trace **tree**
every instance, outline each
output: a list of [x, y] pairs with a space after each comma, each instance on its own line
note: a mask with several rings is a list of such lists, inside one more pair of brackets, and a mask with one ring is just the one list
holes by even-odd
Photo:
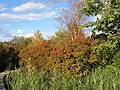
[[42, 37], [42, 33], [38, 30], [34, 33], [33, 37], [37, 39], [44, 39]]
[[19, 53], [11, 46], [13, 45], [8, 45], [4, 43], [3, 42], [0, 46], [0, 72], [3, 71], [7, 70], [8, 69], [12, 70], [18, 67], [19, 67], [19, 61], [20, 57], [18, 55]]
[[19, 51], [24, 48], [28, 46], [28, 44], [30, 44], [32, 40], [30, 39], [32, 38], [27, 38], [23, 36], [14, 36], [12, 40], [8, 42], [8, 43], [13, 45], [15, 49]]
[[98, 17], [96, 21], [93, 25], [95, 26], [95, 30], [102, 31], [104, 33], [109, 33], [107, 34], [111, 33], [115, 33], [120, 32], [120, 0], [85, 0], [84, 14], [88, 16], [93, 15], [91, 16], [96, 16]]
[[92, 22], [88, 23], [88, 26], [93, 27], [91, 26], [95, 26], [94, 30], [97, 31], [99, 31], [102, 32], [96, 35], [94, 35], [95, 37], [95, 41], [99, 42], [98, 43], [97, 46], [93, 46], [95, 47], [95, 51], [98, 61], [100, 61], [100, 64], [105, 66], [105, 65], [113, 63], [113, 58], [120, 50], [120, 0], [85, 0], [85, 6], [83, 10], [84, 14], [88, 16], [96, 16], [97, 18], [98, 19], [94, 22]]
[[36, 44], [36, 45], [43, 42], [44, 40], [42, 36], [42, 34], [39, 30], [35, 32], [34, 33], [32, 37], [31, 36], [32, 44]]
[[83, 4], [81, 0], [69, 0], [71, 1], [67, 4], [69, 4], [67, 9], [63, 9], [61, 13], [60, 11], [61, 17], [58, 18], [58, 20], [62, 28], [61, 30], [65, 33], [67, 38], [69, 37], [69, 40], [73, 41], [79, 37], [77, 36], [81, 36], [84, 37], [84, 34], [83, 29], [82, 31], [79, 27], [81, 26], [81, 23], [83, 15], [80, 11], [81, 10], [83, 5], [81, 4]]

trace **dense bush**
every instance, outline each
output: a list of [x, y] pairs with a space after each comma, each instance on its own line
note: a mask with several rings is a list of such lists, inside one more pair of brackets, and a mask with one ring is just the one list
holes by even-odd
[[112, 65], [118, 68], [120, 68], [120, 51], [117, 51], [119, 52], [115, 54], [112, 60], [113, 61], [115, 62], [112, 64]]
[[96, 50], [97, 58], [100, 62], [102, 66], [103, 65], [110, 64], [114, 62], [113, 59], [113, 58], [115, 55], [116, 54], [117, 54], [120, 49], [120, 37], [118, 32], [117, 34], [110, 35], [112, 34], [108, 35], [108, 37], [106, 41], [101, 43], [101, 44], [98, 45], [100, 46], [96, 46]]
[[42, 70], [46, 68], [46, 63], [47, 63], [50, 56], [50, 51], [52, 50], [53, 46], [51, 45], [54, 45], [54, 42], [52, 42], [48, 40], [48, 41], [41, 38], [39, 38], [33, 37], [32, 39], [32, 43], [28, 45], [25, 49], [21, 50], [19, 55], [21, 58], [20, 63], [24, 65], [26, 67], [30, 64], [31, 65], [37, 69], [38, 70]]
[[12, 46], [8, 45], [1, 45], [0, 48], [0, 72], [1, 72], [8, 69], [9, 70], [15, 69], [15, 68], [19, 67], [19, 59], [20, 59], [18, 55], [19, 54]]
[[[57, 71], [64, 72], [62, 73], [66, 72], [66, 76], [64, 73], [64, 76], [70, 77], [74, 76], [78, 76], [79, 77], [82, 75], [86, 75], [91, 70], [96, 67], [96, 66], [98, 63], [96, 56], [93, 50], [92, 51], [92, 46], [94, 46], [94, 42], [92, 39], [89, 38], [84, 36], [84, 35], [85, 34], [80, 31], [76, 31], [76, 36], [71, 39], [71, 38], [69, 34], [72, 31], [68, 31], [66, 32], [62, 32], [62, 33], [64, 36], [64, 38], [62, 38], [55, 36], [57, 37], [53, 37], [49, 40], [46, 40], [42, 39], [34, 38], [33, 42], [26, 47], [25, 49], [21, 50], [20, 55], [19, 55], [21, 58], [20, 62], [26, 66], [30, 64], [38, 70], [45, 70], [49, 72], [49, 73]], [[63, 41], [64, 42], [60, 42], [62, 39]], [[58, 37], [59, 39], [59, 41], [58, 42]]]
[[53, 50], [51, 52], [51, 58], [53, 58], [49, 61], [53, 62], [50, 64], [52, 64], [51, 68], [53, 65], [53, 68], [55, 71], [58, 70], [66, 72], [66, 75], [71, 77], [72, 76], [77, 75], [75, 76], [80, 76], [81, 73], [81, 75], [84, 74], [84, 75], [87, 74], [93, 67], [93, 65], [94, 67], [97, 61], [94, 59], [89, 57], [92, 56], [91, 42], [90, 39], [83, 37], [81, 38], [83, 39], [79, 38], [78, 38], [72, 41], [69, 40], [69, 38], [66, 39], [64, 43], [54, 46]]

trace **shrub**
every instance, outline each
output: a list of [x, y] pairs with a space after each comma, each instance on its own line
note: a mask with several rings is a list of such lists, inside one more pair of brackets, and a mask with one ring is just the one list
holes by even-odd
[[78, 34], [77, 38], [72, 41], [69, 37], [66, 38], [64, 42], [57, 44], [54, 46], [52, 51], [51, 52], [51, 56], [49, 60], [50, 65], [49, 63], [48, 66], [52, 68], [52, 71], [57, 71], [66, 72], [66, 74], [67, 75], [63, 74], [68, 77], [72, 77], [76, 76], [79, 77], [87, 74], [90, 73], [88, 72], [95, 68], [98, 63], [97, 59], [96, 58], [96, 54], [95, 56], [93, 49], [92, 51], [92, 46], [94, 46], [94, 44], [90, 42], [94, 42], [93, 41], [86, 37], [79, 35]]
[[25, 65], [23, 66], [26, 66], [30, 64], [31, 65], [34, 67], [38, 70], [43, 70], [46, 66], [47, 61], [48, 63], [48, 59], [50, 55], [51, 47], [51, 43], [50, 45], [49, 41], [41, 40], [43, 41], [39, 40], [37, 42], [35, 41], [36, 42], [29, 45], [29, 46], [22, 50], [21, 51], [19, 56], [21, 57], [20, 63], [23, 64]]
[[115, 56], [116, 52], [117, 54], [120, 49], [120, 40], [119, 33], [117, 34], [109, 35], [107, 41], [102, 43], [98, 46], [96, 48], [97, 59], [98, 59], [101, 65], [103, 65], [110, 64], [114, 62], [113, 60], [114, 54]]
[[120, 51], [118, 51], [118, 53], [114, 55], [113, 59], [111, 60], [115, 62], [112, 64], [112, 65], [118, 68], [120, 68]]
[[20, 59], [18, 55], [19, 54], [12, 46], [8, 45], [3, 45], [2, 47], [1, 45], [0, 52], [0, 71], [3, 71], [9, 69], [7, 70], [12, 70], [18, 67], [19, 67], [19, 59]]
[[[21, 58], [20, 62], [24, 64], [24, 66], [31, 65], [37, 69], [38, 70], [44, 70], [50, 72], [48, 73], [59, 71], [64, 73], [65, 72], [66, 72], [66, 76], [65, 74], [62, 76], [72, 77], [76, 76], [79, 77], [88, 74], [90, 70], [91, 70], [96, 67], [96, 66], [98, 63], [96, 56], [93, 50], [92, 51], [92, 46], [94, 46], [94, 42], [89, 38], [84, 36], [84, 34], [80, 31], [76, 31], [76, 35], [72, 40], [71, 38], [67, 32], [61, 32], [65, 34], [64, 35], [64, 39], [63, 42], [59, 42], [58, 41], [58, 38], [59, 38], [59, 40], [63, 38], [62, 38], [57, 37], [53, 38], [49, 40], [37, 39], [37, 42], [36, 40], [27, 46], [25, 49], [21, 50], [20, 55], [19, 55]], [[68, 31], [69, 33], [71, 32], [69, 31]], [[91, 43], [92, 41], [93, 43]]]

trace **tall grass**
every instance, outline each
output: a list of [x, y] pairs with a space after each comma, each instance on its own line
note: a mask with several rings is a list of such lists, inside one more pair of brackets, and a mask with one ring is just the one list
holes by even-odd
[[0, 80], [0, 85], [4, 82]]
[[30, 69], [32, 70], [25, 69], [23, 70], [19, 70], [15, 72], [9, 73], [9, 74], [6, 79], [7, 83], [9, 87], [9, 90], [75, 90], [73, 89], [77, 90], [78, 88], [78, 86], [75, 79], [61, 79], [59, 78], [60, 76], [56, 74], [49, 76], [47, 73], [43, 72], [38, 72], [34, 70]]
[[98, 69], [93, 73], [89, 76], [84, 79], [82, 83], [82, 90], [119, 90], [120, 88], [120, 77], [119, 79], [120, 75], [120, 70], [119, 72], [120, 69], [110, 66], [108, 67], [107, 67], [104, 69]]
[[9, 90], [120, 90], [120, 72], [118, 68], [111, 66], [109, 66], [103, 69], [100, 68], [96, 69], [96, 71], [92, 73], [88, 76], [83, 78], [73, 78], [69, 79], [67, 78], [61, 79], [59, 74], [54, 74], [50, 76], [47, 73], [43, 72], [39, 72], [33, 69], [21, 69], [16, 71], [9, 74], [6, 79], [7, 83], [9, 86]]

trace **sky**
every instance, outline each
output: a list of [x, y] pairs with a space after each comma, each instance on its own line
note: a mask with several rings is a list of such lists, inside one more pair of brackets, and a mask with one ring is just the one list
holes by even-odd
[[9, 40], [13, 38], [13, 36], [23, 36], [27, 37], [32, 36], [34, 32], [38, 30], [42, 33], [44, 38], [46, 38], [54, 34], [54, 32], [58, 31], [58, 23], [55, 18], [58, 16], [59, 16], [59, 11], [64, 8], [67, 8], [67, 0], [0, 0], [0, 41], [2, 41]]

